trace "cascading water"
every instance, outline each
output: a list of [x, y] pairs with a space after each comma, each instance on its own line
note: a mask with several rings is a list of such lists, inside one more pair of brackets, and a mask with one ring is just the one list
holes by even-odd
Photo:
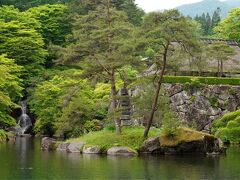
[[31, 119], [30, 118], [27, 114], [27, 106], [26, 101], [20, 101], [19, 104], [21, 107], [21, 115], [18, 120], [18, 126], [17, 131], [18, 135], [23, 135], [32, 125]]

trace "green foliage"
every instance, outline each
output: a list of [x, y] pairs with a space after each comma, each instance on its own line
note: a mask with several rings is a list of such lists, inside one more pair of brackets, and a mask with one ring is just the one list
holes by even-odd
[[21, 81], [19, 78], [20, 73], [22, 69], [22, 67], [15, 64], [14, 60], [6, 58], [4, 55], [0, 55], [0, 83], [0, 128], [3, 129], [7, 127], [10, 127], [16, 124], [14, 119], [9, 115], [11, 108], [16, 108], [19, 106], [18, 105], [14, 103], [21, 95], [22, 89], [21, 85]]
[[8, 133], [5, 131], [1, 129], [0, 130], [0, 142], [6, 141], [8, 137]]
[[201, 24], [203, 30], [203, 34], [201, 35], [206, 36], [208, 36], [213, 34], [213, 30], [218, 24], [221, 20], [220, 14], [221, 10], [220, 8], [217, 8], [217, 10], [215, 10], [211, 18], [208, 12], [205, 16], [205, 13], [204, 13], [200, 16], [196, 15], [194, 19], [195, 20]]
[[240, 110], [237, 110], [237, 111], [225, 114], [223, 117], [214, 122], [212, 130], [212, 132], [216, 134], [215, 135], [223, 140], [223, 141], [228, 142], [228, 141], [233, 142], [240, 142]]
[[176, 119], [175, 115], [171, 112], [170, 111], [164, 115], [162, 127], [162, 135], [169, 137], [173, 137], [177, 135], [178, 133], [178, 129], [180, 126], [180, 121], [177, 117]]
[[[154, 92], [154, 89], [152, 84], [148, 82], [146, 82], [137, 85], [138, 89], [135, 91], [137, 91], [137, 95], [134, 97], [132, 99], [133, 104], [136, 104], [136, 107], [134, 109], [134, 118], [138, 118], [140, 117], [144, 119], [144, 120], [148, 120], [149, 118], [149, 111], [151, 110], [152, 102], [152, 96]], [[163, 119], [166, 113], [167, 113], [170, 111], [169, 107], [170, 101], [168, 96], [166, 96], [164, 91], [162, 90], [160, 94], [160, 96], [158, 100], [158, 106], [155, 112], [154, 116], [154, 120], [153, 125], [157, 127], [159, 127], [162, 125]]]
[[[142, 24], [142, 18], [144, 15], [145, 14], [143, 10], [139, 8], [135, 2], [135, 0], [110, 0], [111, 3], [114, 8], [119, 11], [123, 11], [127, 14], [128, 18], [128, 21], [132, 23], [134, 25], [138, 26]], [[95, 1], [87, 0], [70, 0], [69, 6], [72, 13], [76, 13], [81, 15], [85, 15], [89, 13], [89, 11], [94, 11], [105, 1], [103, 0], [93, 0]]]
[[71, 21], [72, 20], [68, 19], [69, 13], [67, 6], [62, 4], [57, 4], [51, 5], [47, 4], [47, 5], [40, 6], [32, 8], [27, 11], [27, 13], [30, 17], [35, 19], [39, 21], [41, 26], [37, 29], [44, 39], [46, 45], [47, 44], [52, 43], [58, 45], [63, 45], [65, 42], [65, 37], [69, 34], [71, 33]]
[[84, 123], [84, 128], [87, 132], [98, 131], [99, 131], [104, 127], [100, 124], [102, 123], [98, 120], [94, 119], [94, 120], [89, 121], [91, 120], [89, 120]]
[[[145, 139], [142, 136], [144, 129], [143, 127], [132, 127], [130, 128], [124, 128], [123, 127], [121, 136], [118, 135], [111, 130], [104, 129], [104, 130], [96, 132], [91, 132], [87, 134], [76, 139], [71, 139], [67, 141], [82, 141], [90, 145], [95, 145], [100, 146], [102, 150], [106, 150], [114, 146], [126, 146], [131, 148], [135, 150], [139, 150], [140, 147], [143, 143]], [[160, 130], [155, 128], [153, 128], [149, 135], [149, 137], [156, 137], [156, 136], [160, 135]]]
[[61, 2], [63, 3], [69, 1], [67, 0], [1, 0], [0, 3], [1, 7], [3, 5], [13, 5], [17, 8], [23, 11], [29, 9], [29, 8], [38, 6], [46, 4], [52, 4], [61, 3]]
[[[105, 103], [108, 99], [102, 88], [98, 88], [103, 86], [99, 85], [96, 91], [96, 93], [86, 80], [80, 78], [82, 71], [71, 69], [63, 71], [55, 71], [58, 73], [38, 84], [35, 89], [31, 92], [32, 96], [29, 102], [30, 107], [37, 119], [35, 126], [35, 132], [52, 135], [56, 133], [62, 135], [64, 134], [68, 136], [78, 136], [84, 133], [84, 125], [87, 120], [97, 118], [101, 120], [105, 118], [107, 113], [107, 103]], [[99, 92], [102, 90], [100, 94]]]
[[218, 107], [219, 103], [218, 105], [218, 99], [215, 97], [211, 97], [210, 96], [209, 101], [212, 107]]
[[214, 30], [217, 34], [219, 37], [224, 38], [236, 40], [239, 42], [240, 42], [240, 15], [240, 8], [234, 8], [236, 9], [232, 9], [227, 17], [220, 23], [219, 24]]
[[[225, 78], [207, 77], [194, 77], [195, 78], [194, 79], [199, 81], [201, 84], [216, 85], [239, 85], [240, 83], [240, 78]], [[163, 83], [191, 83], [193, 78], [193, 77], [190, 76], [165, 76], [163, 81], [165, 82]]]
[[0, 54], [6, 54], [7, 57], [14, 59], [17, 64], [24, 66], [26, 71], [24, 75], [29, 77], [29, 73], [34, 73], [38, 72], [41, 67], [44, 63], [47, 53], [44, 49], [44, 43], [41, 35], [34, 29], [39, 27], [37, 21], [32, 18], [30, 18], [24, 13], [19, 12], [15, 9], [11, 7], [0, 7], [0, 43], [1, 41], [0, 48]]

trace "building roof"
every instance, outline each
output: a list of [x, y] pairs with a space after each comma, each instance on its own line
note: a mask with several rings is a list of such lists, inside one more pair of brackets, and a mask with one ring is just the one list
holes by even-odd
[[238, 46], [238, 45], [237, 41], [233, 40], [220, 39], [216, 39], [204, 38], [199, 39], [203, 42], [205, 42], [209, 44], [211, 44], [215, 42], [224, 42], [230, 46]]

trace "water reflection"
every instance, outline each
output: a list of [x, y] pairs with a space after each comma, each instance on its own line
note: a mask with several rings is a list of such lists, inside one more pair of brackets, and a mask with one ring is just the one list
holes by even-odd
[[227, 156], [195, 156], [149, 156], [149, 155], [138, 157], [118, 157], [110, 156], [88, 155], [81, 155], [77, 153], [73, 153], [49, 152], [40, 150], [40, 141], [37, 139], [27, 138], [18, 138], [15, 143], [7, 143], [0, 144], [0, 179], [66, 179], [240, 179], [240, 147], [232, 147], [228, 149]]

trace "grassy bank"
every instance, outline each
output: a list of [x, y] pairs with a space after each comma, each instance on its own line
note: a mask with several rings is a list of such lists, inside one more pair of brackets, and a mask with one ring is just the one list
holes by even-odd
[[[138, 150], [140, 146], [141, 146], [145, 139], [143, 137], [144, 128], [142, 127], [135, 127], [131, 128], [123, 128], [122, 130], [122, 134], [120, 135], [116, 135], [115, 132], [105, 129], [101, 131], [96, 132], [92, 132], [78, 138], [73, 139], [69, 139], [68, 142], [77, 141], [82, 141], [86, 143], [88, 145], [95, 145], [99, 146], [103, 149], [105, 150], [114, 146], [126, 146], [131, 148], [135, 150]], [[149, 137], [159, 136], [160, 134], [160, 130], [155, 128], [152, 128], [149, 134]]]
[[228, 113], [226, 114], [221, 118], [214, 122], [212, 130], [215, 135], [220, 138], [224, 141], [226, 142], [239, 143], [240, 141], [240, 110], [236, 110], [238, 111]]
[[213, 85], [240, 85], [240, 78], [226, 78], [208, 77], [204, 77], [186, 76], [165, 76], [163, 80], [165, 84], [166, 83], [191, 83], [198, 82], [202, 84]]

